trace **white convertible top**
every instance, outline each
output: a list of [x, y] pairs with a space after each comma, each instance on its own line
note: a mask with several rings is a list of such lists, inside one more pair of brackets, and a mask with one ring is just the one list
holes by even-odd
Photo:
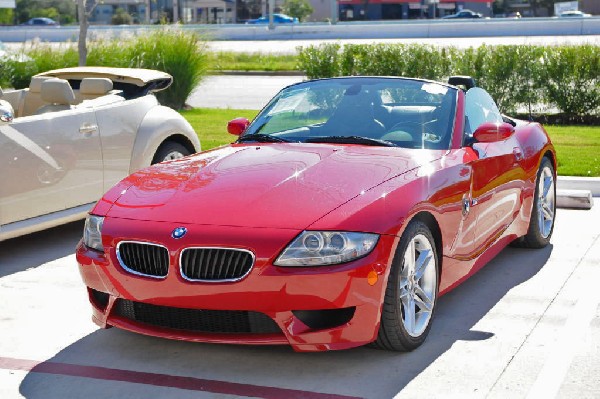
[[84, 66], [86, 67], [77, 67], [58, 69], [41, 73], [35, 76], [46, 76], [55, 77], [68, 80], [70, 79], [79, 80], [90, 77], [111, 79], [114, 82], [120, 82], [132, 84], [141, 87], [145, 86], [149, 83], [154, 82], [158, 83], [156, 90], [161, 90], [167, 88], [173, 80], [172, 76], [164, 72], [154, 70], [137, 68], [121, 68]]

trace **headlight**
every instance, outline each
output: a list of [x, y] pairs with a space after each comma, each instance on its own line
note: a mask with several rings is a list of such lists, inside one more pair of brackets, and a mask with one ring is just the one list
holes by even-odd
[[83, 238], [83, 242], [85, 246], [92, 249], [103, 252], [104, 250], [102, 243], [102, 238], [101, 234], [104, 217], [97, 216], [93, 215], [88, 215], [85, 222]]
[[377, 243], [379, 235], [370, 233], [344, 232], [322, 231], [304, 231], [290, 243], [273, 264], [277, 266], [314, 266], [338, 264], [351, 261], [364, 256], [371, 252]]

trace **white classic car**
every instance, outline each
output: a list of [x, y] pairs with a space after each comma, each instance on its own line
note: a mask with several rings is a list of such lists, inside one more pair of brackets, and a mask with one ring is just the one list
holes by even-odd
[[153, 93], [171, 86], [172, 78], [169, 74], [153, 70], [99, 67], [78, 67], [49, 71], [34, 76], [28, 89], [0, 92], [0, 241], [83, 218], [94, 203], [111, 187], [123, 178], [137, 170], [155, 163], [177, 158], [200, 151], [199, 139], [189, 123], [177, 112], [159, 104]]

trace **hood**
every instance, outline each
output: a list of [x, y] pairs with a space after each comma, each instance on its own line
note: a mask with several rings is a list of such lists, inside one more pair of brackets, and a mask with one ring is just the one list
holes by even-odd
[[232, 145], [182, 159], [153, 166], [138, 172], [128, 180], [131, 184], [116, 200], [108, 213], [109, 217], [194, 224], [302, 229], [331, 211], [372, 187], [432, 160], [430, 151], [423, 156], [422, 150], [412, 150], [389, 147], [373, 147], [348, 145], [286, 144]]

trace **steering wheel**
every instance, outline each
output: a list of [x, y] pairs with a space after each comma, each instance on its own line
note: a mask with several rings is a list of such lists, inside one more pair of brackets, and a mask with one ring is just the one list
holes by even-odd
[[398, 141], [411, 141], [419, 143], [423, 141], [435, 144], [440, 143], [442, 139], [442, 137], [432, 132], [427, 125], [436, 121], [432, 120], [425, 123], [422, 123], [410, 121], [405, 121], [397, 123], [390, 128], [386, 134], [381, 138], [385, 140], [394, 140], [395, 137], [403, 137]]

